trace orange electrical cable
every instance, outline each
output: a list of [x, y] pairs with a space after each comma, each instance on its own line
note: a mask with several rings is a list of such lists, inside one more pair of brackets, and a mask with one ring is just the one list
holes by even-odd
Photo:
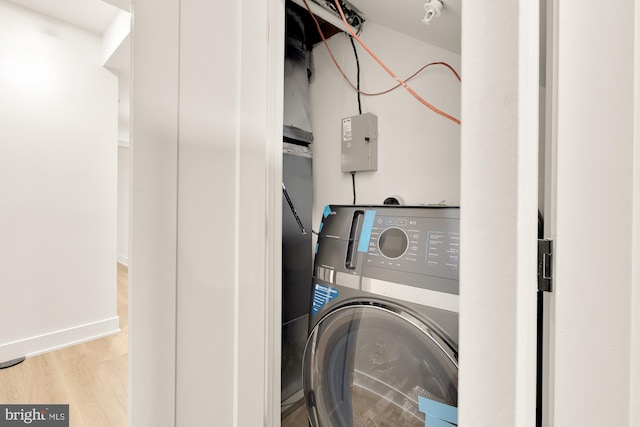
[[373, 53], [351, 28], [346, 19], [338, 0], [334, 0], [342, 19], [346, 27], [349, 32], [380, 66], [392, 77], [420, 102], [436, 113], [450, 120], [459, 125], [461, 124], [460, 120], [440, 110], [422, 98], [401, 79], [397, 76]]
[[334, 0], [343, 21], [347, 29], [363, 48], [382, 66], [384, 70], [394, 78], [399, 84], [385, 91], [374, 93], [369, 93], [362, 91], [355, 87], [339, 65], [332, 52], [321, 29], [320, 24], [311, 10], [306, 0], [302, 0], [313, 19], [323, 42], [328, 51], [329, 55], [343, 77], [354, 90], [366, 96], [376, 96], [388, 93], [402, 86], [419, 101], [433, 111], [459, 125], [461, 124], [460, 120], [440, 110], [422, 98], [405, 83], [413, 78], [429, 66], [438, 65], [442, 65], [448, 68], [456, 77], [461, 82], [461, 78], [452, 66], [444, 62], [435, 62], [427, 64], [407, 79], [403, 80], [398, 77], [370, 50], [351, 28], [345, 17], [342, 9], [337, 0]]

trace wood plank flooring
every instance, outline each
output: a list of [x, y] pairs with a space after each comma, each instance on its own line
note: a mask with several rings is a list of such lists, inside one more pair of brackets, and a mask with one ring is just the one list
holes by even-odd
[[128, 268], [118, 263], [117, 285], [118, 289], [117, 301], [121, 332], [117, 335], [92, 341], [30, 358], [11, 368], [0, 370], [0, 404], [69, 404], [70, 427], [125, 427], [127, 423], [127, 368], [128, 346], [128, 289]]
[[289, 414], [282, 418], [281, 423], [281, 427], [309, 427], [310, 425], [308, 419], [307, 410], [304, 402], [294, 410]]

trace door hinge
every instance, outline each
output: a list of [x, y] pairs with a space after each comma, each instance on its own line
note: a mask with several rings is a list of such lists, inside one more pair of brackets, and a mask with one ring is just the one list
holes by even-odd
[[553, 292], [552, 272], [553, 252], [553, 241], [546, 239], [538, 239], [538, 291], [547, 292]]

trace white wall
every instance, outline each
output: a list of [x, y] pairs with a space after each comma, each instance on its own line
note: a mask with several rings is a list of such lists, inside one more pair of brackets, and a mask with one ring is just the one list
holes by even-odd
[[131, 72], [129, 68], [125, 72], [118, 70], [116, 73], [118, 77], [118, 97], [119, 101], [118, 112], [118, 142], [119, 146], [124, 146], [128, 147], [130, 144], [130, 139], [131, 91]]
[[118, 171], [117, 176], [118, 181], [117, 234], [117, 261], [128, 266], [129, 254], [129, 226], [130, 212], [129, 208], [130, 204], [130, 151], [129, 147], [119, 145], [118, 150], [117, 167]]
[[98, 36], [28, 11], [5, 1], [0, 2], [0, 73], [0, 240], [0, 271], [3, 293], [0, 303], [0, 361], [35, 353], [119, 331], [116, 304], [116, 201], [117, 83], [115, 77], [100, 66], [101, 42]]
[[631, 365], [630, 422], [631, 426], [640, 425], [640, 260], [640, 224], [640, 78], [636, 77], [640, 74], [640, 8], [636, 3], [635, 12], [635, 73], [634, 124], [634, 177], [633, 240], [633, 248], [632, 257], [634, 261], [632, 275], [632, 294], [633, 298], [631, 311], [632, 315], [631, 344]]
[[[436, 114], [423, 105], [404, 89], [400, 88], [389, 94], [375, 97], [361, 97], [363, 113], [370, 112], [378, 116], [378, 170], [374, 172], [360, 172], [356, 174], [357, 204], [381, 204], [390, 195], [400, 195], [407, 204], [447, 203], [453, 205], [460, 204], [460, 126]], [[313, 74], [311, 86], [311, 104], [313, 133], [314, 227], [318, 224], [325, 205], [331, 203], [351, 204], [353, 200], [351, 174], [341, 172], [341, 119], [358, 114], [357, 94], [342, 78], [329, 56], [325, 46], [320, 42], [313, 49]], [[407, 78], [425, 64], [436, 61], [448, 62], [460, 73], [460, 56], [401, 34], [370, 22], [366, 22], [361, 38], [400, 78]], [[420, 95], [438, 108], [460, 119], [460, 100], [461, 84], [447, 68], [433, 65], [408, 83]], [[372, 92], [385, 90], [397, 83], [356, 42], [361, 70], [361, 90]], [[338, 62], [356, 85], [356, 64], [352, 46], [347, 36], [339, 34], [328, 40]]]
[[118, 198], [117, 217], [117, 254], [118, 262], [128, 266], [129, 254], [129, 232], [130, 210], [130, 199], [131, 195], [130, 186], [130, 160], [131, 156], [130, 145], [130, 71], [125, 72], [117, 72], [118, 80], [118, 188], [117, 196]]
[[[557, 2], [558, 26], [554, 47], [557, 51], [557, 111], [556, 197], [555, 254], [554, 328], [553, 411], [551, 425], [600, 426], [604, 425], [635, 426], [630, 419], [631, 360], [632, 336], [633, 302], [632, 271], [638, 268], [638, 256], [633, 251], [633, 226], [639, 215], [633, 212], [634, 128], [639, 112], [634, 110], [634, 81], [639, 71], [634, 69], [634, 2], [619, 2], [614, 9], [598, 9], [596, 22], [592, 13], [598, 2]], [[601, 30], [594, 33], [594, 23]]]

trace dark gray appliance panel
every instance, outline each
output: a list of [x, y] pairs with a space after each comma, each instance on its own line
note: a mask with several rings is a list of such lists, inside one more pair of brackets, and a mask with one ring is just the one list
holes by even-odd
[[281, 397], [283, 402], [294, 396], [302, 387], [302, 357], [308, 332], [309, 313], [311, 292], [312, 264], [312, 234], [311, 230], [312, 192], [312, 160], [308, 155], [285, 152], [283, 156], [283, 180], [288, 194], [307, 233], [303, 234], [287, 202], [283, 196], [282, 218], [283, 222], [282, 251], [282, 343]]
[[284, 153], [283, 158], [283, 180], [291, 200], [308, 234], [303, 235], [284, 197], [282, 210], [283, 226], [282, 251], [283, 265], [282, 269], [283, 289], [283, 324], [309, 313], [310, 285], [312, 269], [312, 211], [312, 159], [305, 157]]

